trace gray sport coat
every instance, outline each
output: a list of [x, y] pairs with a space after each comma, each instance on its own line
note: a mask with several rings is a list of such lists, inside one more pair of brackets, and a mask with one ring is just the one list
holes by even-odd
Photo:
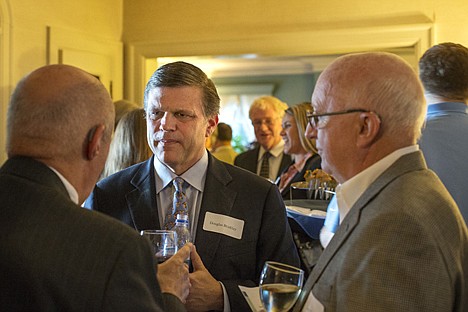
[[458, 208], [446, 189], [435, 174], [427, 169], [422, 153], [418, 151], [401, 157], [376, 180], [364, 193], [350, 210], [314, 268], [293, 311], [301, 311], [311, 289], [314, 295], [324, 306], [326, 311], [462, 311], [468, 311], [468, 231]]

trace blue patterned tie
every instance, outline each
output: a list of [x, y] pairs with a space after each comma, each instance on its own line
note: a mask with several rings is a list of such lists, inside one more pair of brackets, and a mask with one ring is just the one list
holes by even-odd
[[337, 202], [336, 195], [332, 197], [332, 198], [328, 206], [325, 220], [322, 228], [320, 232], [320, 242], [325, 249], [333, 237], [339, 226], [340, 216], [338, 207]]
[[173, 184], [175, 188], [172, 207], [169, 208], [165, 219], [164, 228], [168, 230], [172, 229], [174, 227], [177, 214], [182, 214], [187, 215], [188, 211], [187, 199], [185, 192], [187, 184], [182, 178], [177, 177], [173, 180]]
[[336, 196], [334, 196], [331, 200], [327, 208], [326, 219], [325, 217], [324, 225], [331, 233], [335, 233], [339, 226], [340, 216], [336, 198]]

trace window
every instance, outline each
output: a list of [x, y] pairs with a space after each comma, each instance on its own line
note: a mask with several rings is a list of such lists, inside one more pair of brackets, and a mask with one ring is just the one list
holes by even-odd
[[261, 96], [272, 95], [274, 87], [273, 84], [255, 84], [253, 85], [222, 85], [217, 87], [221, 102], [219, 121], [230, 125], [233, 133], [233, 139], [232, 144], [236, 151], [241, 152], [249, 148], [250, 144], [256, 140], [253, 127], [249, 118], [249, 112], [250, 106], [255, 99]]

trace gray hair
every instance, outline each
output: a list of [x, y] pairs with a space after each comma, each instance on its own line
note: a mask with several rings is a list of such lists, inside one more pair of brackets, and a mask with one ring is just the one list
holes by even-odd
[[[69, 71], [70, 66], [48, 66], [44, 73], [44, 69], [38, 69], [42, 73], [30, 78], [34, 73], [23, 78], [18, 84], [11, 98], [7, 115], [7, 154], [14, 154], [18, 151], [30, 153], [37, 157], [70, 159], [82, 156], [83, 143], [88, 139], [93, 127], [103, 123], [106, 127], [104, 138], [108, 143], [111, 139], [114, 125], [114, 109], [109, 95], [102, 84], [96, 79], [84, 72], [74, 71]], [[76, 73], [88, 75], [87, 79], [78, 79], [66, 85], [62, 84], [58, 87], [54, 82], [54, 74], [64, 70], [72, 77], [83, 78]], [[37, 85], [37, 81], [44, 78], [52, 82], [46, 81], [48, 90], [43, 92]]]
[[254, 101], [251, 105], [249, 111], [249, 117], [251, 120], [251, 114], [254, 109], [258, 109], [262, 110], [273, 109], [278, 115], [281, 119], [284, 115], [285, 111], [288, 107], [288, 105], [277, 98], [273, 96], [263, 96], [254, 100]]
[[347, 109], [352, 108], [361, 108], [373, 111], [381, 117], [383, 131], [390, 136], [403, 137], [409, 136], [413, 139], [418, 139], [421, 134], [421, 129], [424, 122], [426, 107], [422, 85], [414, 69], [403, 59], [393, 54], [381, 52], [373, 52], [347, 55], [340, 57], [328, 67], [324, 73], [324, 77], [319, 77], [319, 81], [329, 75], [333, 77], [332, 83], [323, 84], [320, 88], [339, 90], [341, 108]]

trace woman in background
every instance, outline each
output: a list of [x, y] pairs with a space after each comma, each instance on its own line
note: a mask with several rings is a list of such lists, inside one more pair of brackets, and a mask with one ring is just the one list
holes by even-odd
[[133, 110], [141, 108], [136, 103], [126, 100], [122, 99], [114, 102], [115, 112], [115, 121], [114, 130], [115, 132], [118, 123], [123, 116], [129, 112]]
[[[308, 123], [307, 116], [307, 112], [312, 110], [310, 103], [305, 102], [290, 107], [285, 110], [285, 114], [282, 121], [282, 128], [281, 135], [285, 143], [284, 148], [284, 153], [290, 155], [293, 160], [291, 164], [283, 171], [276, 182], [284, 199], [290, 199], [291, 192], [290, 187], [293, 182], [305, 181], [304, 176], [307, 170], [313, 170], [321, 167], [321, 159], [317, 152], [315, 144], [315, 140], [311, 140], [305, 137], [305, 131]], [[307, 199], [307, 190], [294, 190], [292, 199]]]
[[132, 165], [147, 160], [152, 154], [147, 142], [146, 122], [144, 116], [144, 109], [138, 108], [128, 112], [122, 117], [118, 123], [111, 143], [108, 157], [102, 174], [101, 179]]

